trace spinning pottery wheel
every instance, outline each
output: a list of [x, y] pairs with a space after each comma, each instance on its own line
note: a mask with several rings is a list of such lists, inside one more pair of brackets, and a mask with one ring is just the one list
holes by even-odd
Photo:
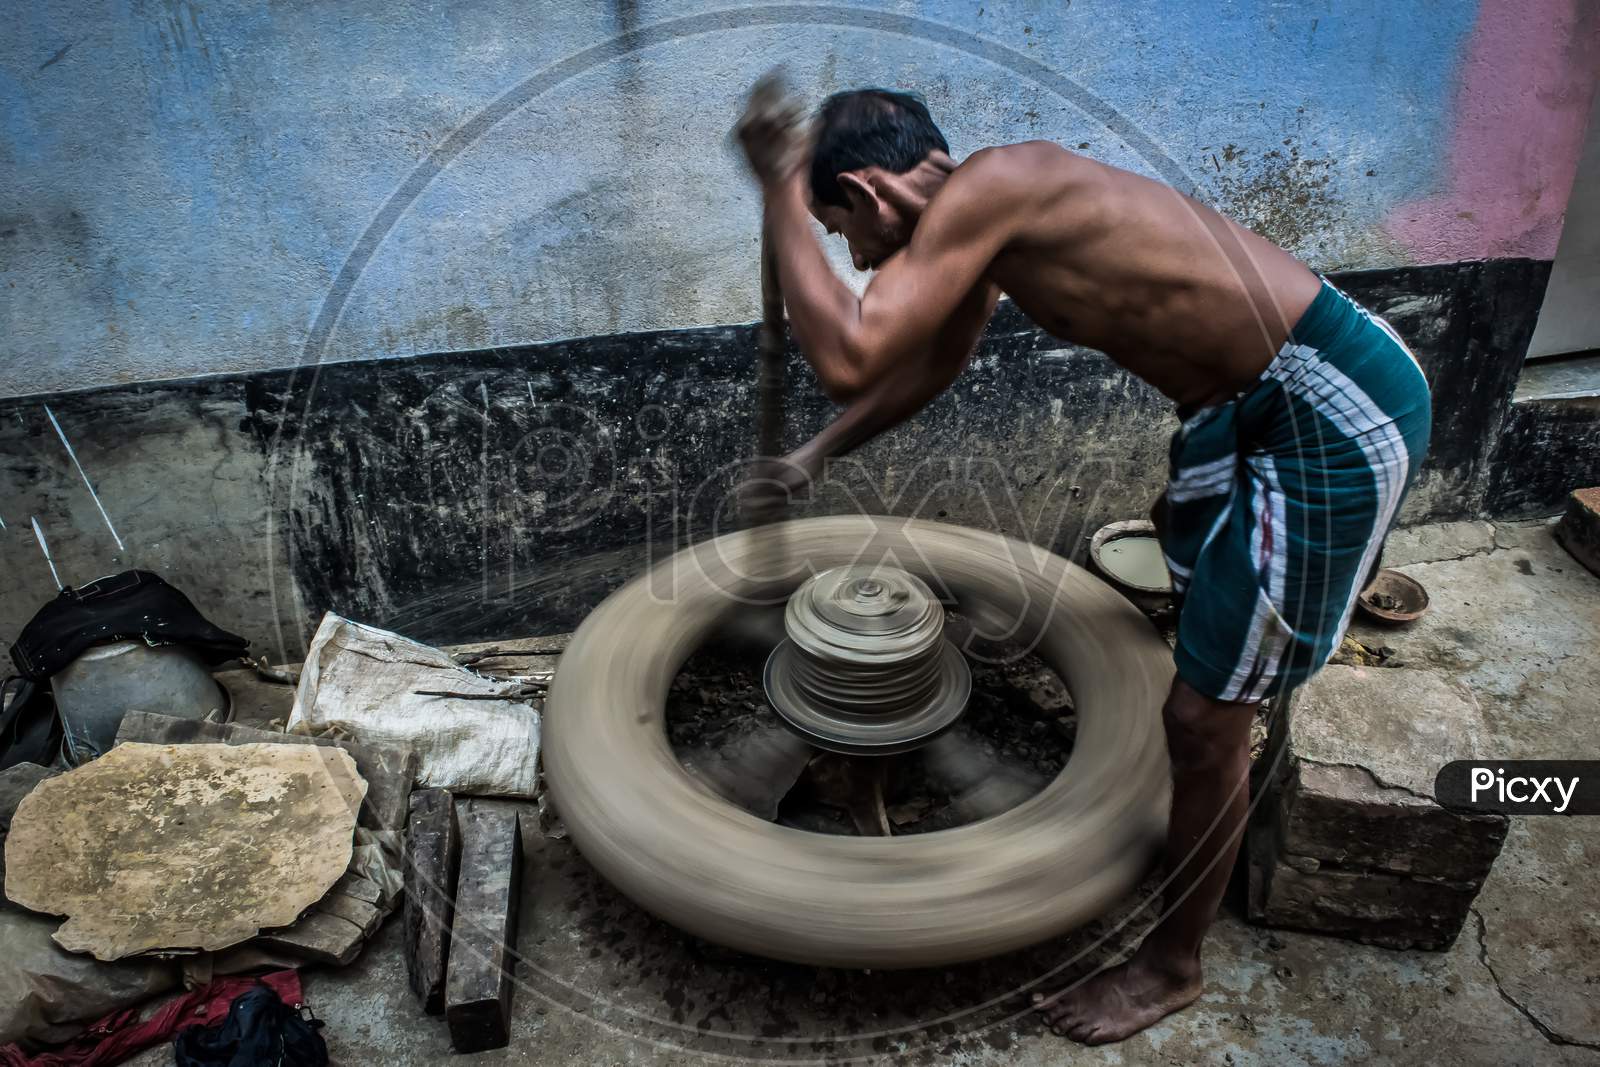
[[[682, 551], [613, 594], [581, 625], [565, 653], [547, 703], [544, 762], [551, 791], [575, 844], [600, 873], [647, 910], [700, 937], [760, 955], [819, 965], [881, 968], [931, 966], [994, 955], [1047, 939], [1101, 915], [1148, 873], [1165, 831], [1170, 778], [1159, 712], [1172, 677], [1171, 652], [1139, 612], [1106, 585], [1060, 557], [1014, 539], [949, 525], [864, 516], [807, 519], [726, 535]], [[780, 645], [768, 667], [769, 694], [790, 725], [813, 742], [844, 751], [900, 750], [937, 734], [965, 678], [965, 664], [939, 633], [930, 587], [946, 592], [990, 629], [1001, 621], [1066, 681], [1077, 707], [1079, 733], [1066, 767], [1043, 791], [1000, 815], [953, 829], [902, 837], [829, 836], [772, 824], [727, 802], [685, 771], [667, 742], [663, 717], [668, 686], [686, 659], [722, 624], [737, 616], [761, 588], [744, 575], [770, 557], [773, 537], [816, 575], [787, 606], [790, 649]], [[856, 644], [863, 644], [867, 662], [850, 662]], [[798, 569], [781, 591], [803, 586]]]
[[775, 709], [796, 732], [816, 746], [851, 755], [887, 755], [923, 745], [954, 723], [964, 708], [971, 688], [970, 672], [959, 650], [943, 638], [943, 608], [923, 582], [899, 568], [861, 565], [829, 569], [804, 582], [786, 603], [786, 639], [770, 654], [765, 673], [766, 692]]

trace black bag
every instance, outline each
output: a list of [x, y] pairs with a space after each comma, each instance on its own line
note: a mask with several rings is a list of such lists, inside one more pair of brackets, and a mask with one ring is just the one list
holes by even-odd
[[82, 587], [66, 589], [44, 606], [25, 627], [10, 651], [19, 673], [29, 681], [44, 682], [94, 645], [139, 638], [152, 645], [183, 644], [194, 648], [213, 666], [243, 654], [249, 642], [210, 623], [184, 594], [152, 572], [134, 570], [99, 579]]
[[41, 608], [24, 628], [9, 652], [21, 678], [8, 679], [0, 691], [0, 707], [0, 770], [20, 762], [53, 763], [61, 749], [62, 733], [48, 679], [94, 645], [141, 638], [152, 645], [182, 644], [193, 648], [212, 666], [243, 655], [249, 642], [210, 623], [184, 594], [150, 571], [130, 570], [75, 588], [67, 588]]
[[174, 1041], [175, 1067], [326, 1067], [329, 1061], [326, 1045], [319, 1031], [324, 1023], [285, 1004], [271, 987], [261, 983], [234, 1000], [221, 1026], [194, 1026], [183, 1030]]
[[49, 686], [13, 676], [0, 685], [0, 758], [0, 770], [22, 763], [36, 763], [47, 766], [54, 762], [61, 750], [64, 733]]

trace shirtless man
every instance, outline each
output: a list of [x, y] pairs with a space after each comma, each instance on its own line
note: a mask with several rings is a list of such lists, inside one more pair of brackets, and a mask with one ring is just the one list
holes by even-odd
[[[1249, 729], [1258, 702], [1307, 680], [1339, 644], [1352, 606], [1426, 449], [1430, 420], [1429, 389], [1416, 361], [1391, 329], [1275, 245], [1163, 184], [1040, 141], [986, 148], [957, 164], [924, 106], [912, 96], [872, 89], [834, 95], [823, 104], [809, 133], [779, 88], [759, 86], [737, 133], [764, 193], [765, 215], [793, 333], [827, 393], [846, 407], [818, 436], [786, 458], [784, 479], [799, 489], [824, 463], [912, 416], [958, 377], [1002, 292], [1046, 332], [1097, 349], [1174, 400], [1181, 425], [1172, 442], [1169, 485], [1155, 509], [1165, 555], [1180, 602], [1175, 681], [1162, 711], [1174, 780], [1165, 859], [1171, 880], [1164, 915], [1128, 961], [1034, 1003], [1054, 1032], [1092, 1045], [1121, 1040], [1194, 1001], [1202, 993], [1201, 944], [1229, 880], [1246, 811]], [[856, 268], [877, 272], [860, 298], [834, 275], [811, 228], [812, 217], [847, 241]]]

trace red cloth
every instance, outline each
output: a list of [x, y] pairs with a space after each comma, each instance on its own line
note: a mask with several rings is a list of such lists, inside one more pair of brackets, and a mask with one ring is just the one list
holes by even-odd
[[196, 1024], [214, 1025], [225, 1019], [232, 1001], [260, 982], [269, 985], [284, 1003], [297, 1008], [304, 1002], [299, 974], [291, 969], [255, 976], [228, 976], [168, 1001], [147, 1020], [139, 1021], [140, 1008], [135, 1007], [112, 1013], [90, 1026], [84, 1033], [57, 1050], [30, 1057], [15, 1043], [0, 1047], [0, 1067], [109, 1067], [149, 1048], [172, 1040], [180, 1030]]

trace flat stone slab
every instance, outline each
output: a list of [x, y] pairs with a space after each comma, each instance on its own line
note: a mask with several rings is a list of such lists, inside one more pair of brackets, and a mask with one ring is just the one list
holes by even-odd
[[136, 711], [124, 715], [116, 741], [169, 745], [215, 743], [234, 745], [265, 743], [311, 745], [341, 748], [350, 754], [368, 787], [359, 816], [359, 824], [373, 830], [401, 832], [405, 830], [409, 796], [420, 765], [419, 757], [408, 748], [260, 729], [234, 723], [214, 723]]
[[349, 754], [338, 748], [297, 744], [159, 745], [128, 743], [81, 767], [40, 783], [19, 804], [6, 844], [6, 896], [33, 911], [70, 916], [52, 937], [65, 949], [109, 961], [151, 951], [212, 951], [243, 942], [264, 927], [287, 926], [343, 877], [351, 859], [356, 815], [367, 788]]
[[1490, 551], [1495, 547], [1495, 528], [1487, 522], [1478, 520], [1434, 524], [1398, 529], [1391, 533], [1384, 546], [1382, 566], [1395, 568], [1415, 564], [1462, 558]]
[[1291, 754], [1297, 760], [1365, 768], [1378, 783], [1432, 801], [1434, 776], [1446, 762], [1476, 757], [1484, 731], [1483, 715], [1472, 692], [1435, 672], [1416, 668], [1361, 667], [1330, 665], [1297, 693], [1289, 726]]

